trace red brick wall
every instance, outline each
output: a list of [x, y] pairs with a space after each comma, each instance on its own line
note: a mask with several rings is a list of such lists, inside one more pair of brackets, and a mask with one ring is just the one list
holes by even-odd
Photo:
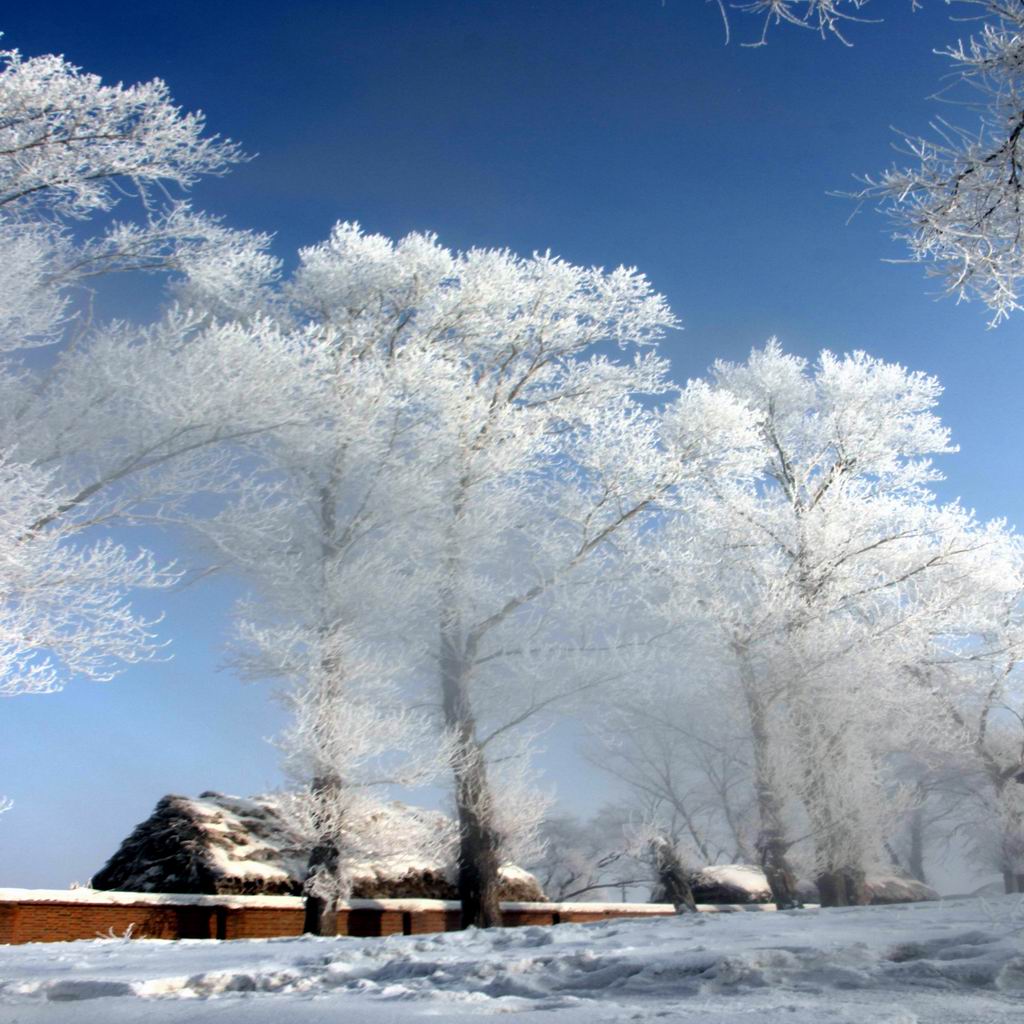
[[[134, 938], [193, 938], [248, 939], [300, 935], [305, 917], [301, 906], [239, 905], [235, 903], [206, 905], [96, 902], [27, 897], [20, 899], [0, 899], [0, 944], [63, 941], [129, 934]], [[338, 934], [355, 936], [382, 936], [400, 934], [423, 934], [460, 928], [459, 911], [443, 905], [406, 908], [398, 900], [390, 907], [385, 905], [340, 909], [338, 916]], [[544, 925], [598, 921], [613, 917], [650, 916], [650, 912], [611, 909], [604, 905], [588, 910], [586, 903], [567, 908], [564, 904], [551, 907], [512, 905], [505, 908], [503, 921], [507, 926]]]
[[286, 936], [297, 936], [301, 934], [304, 922], [304, 913], [302, 909], [260, 907], [256, 908], [233, 908], [226, 908], [224, 933], [221, 937], [228, 939], [237, 939], [268, 938]]
[[20, 902], [3, 904], [0, 913], [0, 941], [11, 943], [65, 941], [127, 934], [130, 928], [131, 937], [171, 939], [182, 938], [216, 938], [216, 908], [184, 906], [86, 904], [79, 902]]
[[503, 924], [509, 927], [536, 925], [551, 925], [557, 923], [557, 911], [521, 910], [503, 910]]
[[408, 924], [405, 934], [426, 934], [447, 931], [459, 930], [461, 926], [461, 915], [459, 911], [440, 909], [436, 910], [426, 910], [415, 912], [407, 912]]
[[558, 914], [558, 923], [589, 923], [607, 920], [612, 918], [672, 916], [676, 911], [667, 909], [663, 911], [659, 910], [638, 912], [605, 910], [586, 910], [586, 904], [581, 904], [581, 910], [567, 910], [563, 907]]

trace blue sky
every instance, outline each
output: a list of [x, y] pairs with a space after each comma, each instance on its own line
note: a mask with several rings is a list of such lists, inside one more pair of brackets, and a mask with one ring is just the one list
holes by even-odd
[[[920, 267], [885, 263], [904, 254], [870, 208], [847, 223], [853, 205], [826, 193], [854, 187], [853, 174], [876, 172], [893, 159], [891, 125], [922, 131], [937, 108], [927, 101], [947, 67], [932, 51], [966, 32], [937, 0], [912, 16], [909, 1], [877, 0], [870, 7], [888, 20], [851, 28], [852, 48], [796, 30], [777, 30], [763, 49], [736, 45], [759, 32], [755, 21], [736, 13], [728, 47], [716, 8], [699, 0], [328, 0], [179, 2], [51, 1], [8, 5], [0, 22], [6, 45], [30, 54], [56, 52], [110, 81], [164, 77], [181, 106], [205, 110], [212, 130], [240, 141], [255, 158], [224, 179], [201, 183], [194, 201], [234, 225], [274, 232], [281, 257], [323, 238], [340, 218], [392, 236], [429, 228], [451, 247], [506, 246], [521, 252], [549, 249], [579, 264], [636, 264], [668, 296], [685, 328], [664, 344], [680, 379], [701, 374], [715, 358], [739, 359], [773, 333], [798, 354], [858, 348], [938, 375], [947, 387], [941, 411], [963, 451], [944, 461], [943, 498], [960, 497], [982, 515], [1024, 522], [1024, 429], [1017, 410], [1024, 371], [1023, 316], [989, 332], [983, 307], [940, 300]], [[58, 886], [89, 876], [164, 792], [257, 791], [277, 783], [273, 752], [264, 742], [279, 720], [264, 687], [244, 686], [217, 666], [234, 584], [219, 579], [173, 595], [163, 603], [174, 660], [134, 669], [109, 685], [74, 684], [58, 695], [4, 701], [0, 785], [17, 803], [0, 822], [0, 884]], [[601, 799], [603, 781], [568, 790], [564, 778], [583, 779], [566, 729], [554, 736], [546, 762], [565, 799], [585, 810]]]

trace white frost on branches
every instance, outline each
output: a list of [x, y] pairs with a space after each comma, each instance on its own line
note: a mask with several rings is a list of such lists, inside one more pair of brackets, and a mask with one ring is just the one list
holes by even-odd
[[[622, 725], [620, 746], [611, 748], [613, 770], [682, 823], [689, 842], [707, 859], [774, 846], [781, 856], [802, 837], [811, 840], [805, 865], [826, 884], [851, 884], [885, 863], [885, 843], [910, 804], [891, 767], [895, 753], [939, 748], [932, 693], [915, 680], [940, 655], [964, 672], [976, 637], [994, 626], [993, 612], [1019, 591], [1018, 543], [1001, 523], [980, 524], [958, 505], [940, 505], [929, 487], [939, 477], [930, 457], [956, 450], [933, 410], [942, 389], [934, 378], [857, 353], [839, 358], [825, 351], [813, 367], [771, 343], [742, 365], [716, 363], [708, 390], [728, 397], [746, 412], [747, 426], [715, 444], [713, 423], [706, 424], [709, 445], [724, 453], [737, 442], [744, 457], [733, 464], [723, 454], [710, 464], [692, 506], [652, 536], [646, 552], [652, 631], [660, 634], [643, 685], [632, 683], [612, 721]], [[685, 712], [722, 719], [694, 730]], [[745, 819], [752, 804], [758, 825], [752, 833]]]
[[0, 696], [47, 692], [60, 688], [67, 674], [108, 681], [120, 666], [148, 657], [156, 648], [149, 623], [132, 612], [124, 597], [128, 590], [169, 586], [175, 574], [159, 568], [145, 551], [132, 556], [124, 547], [105, 540], [86, 546], [68, 544], [68, 530], [37, 528], [39, 521], [56, 514], [61, 500], [49, 477], [23, 464], [0, 459]]
[[201, 113], [185, 113], [173, 105], [166, 85], [158, 79], [132, 86], [102, 84], [98, 76], [87, 74], [56, 55], [25, 58], [16, 50], [0, 52], [0, 206], [24, 215], [33, 210], [78, 218], [114, 207], [127, 181], [144, 196], [169, 185], [187, 188], [203, 175], [224, 173], [242, 157], [236, 145], [203, 134], [205, 121]]
[[[144, 551], [134, 554], [101, 533], [106, 526], [176, 518], [201, 494], [232, 486], [230, 451], [281, 415], [271, 397], [288, 386], [283, 375], [269, 365], [268, 326], [217, 325], [209, 317], [238, 311], [244, 291], [246, 314], [259, 307], [259, 288], [277, 274], [264, 237], [231, 230], [167, 197], [205, 174], [220, 174], [241, 157], [235, 145], [203, 135], [203, 117], [173, 107], [163, 82], [110, 87], [56, 56], [25, 58], [14, 50], [0, 53], [0, 346], [0, 694], [56, 690], [74, 675], [107, 680], [122, 666], [153, 655], [152, 624], [131, 611], [127, 597], [134, 589], [167, 587], [176, 576]], [[89, 316], [88, 288], [103, 274], [130, 271], [173, 272], [181, 295], [194, 310], [171, 310], [147, 330], [124, 324], [96, 327]], [[118, 204], [129, 216], [112, 223], [105, 217]], [[255, 401], [263, 380], [272, 382], [263, 401]], [[27, 360], [26, 349], [51, 346]]]
[[[870, 0], [742, 0], [728, 3], [724, 0], [716, 0], [727, 28], [729, 24], [727, 6], [762, 19], [762, 30], [760, 38], [756, 43], [747, 45], [761, 46], [766, 44], [768, 33], [772, 27], [786, 24], [815, 31], [822, 36], [833, 35], [844, 43], [850, 45], [844, 34], [848, 23], [868, 20], [859, 14], [868, 4]], [[912, 5], [916, 7], [918, 0], [911, 0]]]
[[1017, 0], [969, 0], [986, 20], [978, 34], [942, 52], [953, 63], [952, 82], [938, 97], [977, 117], [972, 125], [944, 117], [934, 120], [930, 136], [903, 135], [899, 150], [911, 159], [908, 165], [897, 164], [876, 178], [866, 178], [862, 198], [877, 200], [895, 226], [895, 237], [906, 243], [912, 260], [928, 264], [928, 273], [941, 279], [945, 292], [960, 299], [978, 298], [991, 310], [993, 327], [1019, 308], [1020, 283], [1024, 273], [1024, 205], [1022, 201], [1024, 162], [1021, 134], [1024, 129], [1024, 4]]

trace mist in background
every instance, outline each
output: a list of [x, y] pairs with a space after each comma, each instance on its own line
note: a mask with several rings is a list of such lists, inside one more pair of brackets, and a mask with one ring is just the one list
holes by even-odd
[[[962, 452], [943, 461], [942, 499], [960, 497], [982, 517], [1022, 518], [1024, 427], [1018, 413], [1024, 354], [1019, 320], [989, 332], [984, 308], [937, 300], [920, 267], [886, 263], [903, 255], [873, 211], [826, 193], [856, 187], [852, 174], [878, 171], [892, 160], [890, 125], [920, 131], [936, 110], [928, 101], [946, 66], [933, 52], [960, 33], [940, 3], [911, 16], [908, 5], [886, 5], [886, 24], [854, 26], [853, 49], [797, 31], [773, 33], [766, 49], [740, 47], [758, 28], [737, 14], [729, 46], [713, 6], [681, 0], [447, 2], [153, 4], [56, 2], [5, 11], [3, 43], [30, 55], [53, 51], [111, 82], [164, 77], [179, 105], [206, 111], [210, 130], [238, 140], [256, 157], [223, 179], [201, 182], [194, 202], [234, 226], [275, 232], [274, 251], [293, 266], [295, 249], [323, 239], [336, 220], [358, 220], [369, 230], [393, 236], [432, 229], [448, 247], [505, 246], [522, 253], [548, 249], [577, 264], [638, 265], [668, 298], [685, 327], [664, 344], [678, 381], [700, 375], [715, 358], [740, 360], [772, 334], [797, 355], [856, 349], [938, 375], [947, 388], [940, 410]], [[110, 684], [71, 683], [62, 693], [4, 701], [0, 775], [16, 807], [0, 821], [0, 877], [5, 885], [57, 887], [88, 879], [165, 792], [256, 794], [281, 784], [274, 750], [265, 742], [284, 722], [267, 685], [242, 683], [224, 666], [223, 644], [240, 584], [215, 574], [179, 591], [137, 599], [136, 605], [163, 616], [164, 660], [131, 668]], [[563, 810], [587, 816], [617, 793], [616, 784], [578, 754], [585, 726], [568, 723], [548, 731], [541, 764]], [[98, 316], [148, 317], [158, 298], [150, 284], [122, 281], [103, 286]], [[947, 866], [929, 862], [935, 887], [950, 892], [982, 883], [952, 856]], [[172, 538], [131, 533], [125, 543], [150, 545], [165, 559], [182, 553]]]

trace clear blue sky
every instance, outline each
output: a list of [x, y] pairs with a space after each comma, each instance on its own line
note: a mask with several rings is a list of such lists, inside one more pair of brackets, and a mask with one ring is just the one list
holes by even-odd
[[[925, 102], [946, 67], [931, 51], [964, 31], [937, 0], [913, 16], [904, 0], [874, 0], [886, 23], [852, 28], [853, 49], [795, 30], [777, 31], [766, 49], [743, 49], [736, 41], [757, 34], [755, 22], [737, 13], [730, 47], [715, 7], [700, 0], [240, 0], [147, 2], [52, 0], [5, 6], [2, 42], [27, 54], [56, 52], [111, 81], [164, 77], [180, 105], [206, 111], [211, 129], [241, 141], [256, 158], [224, 179], [200, 185], [195, 202], [236, 225], [272, 231], [282, 257], [324, 237], [337, 219], [357, 219], [369, 229], [393, 235], [430, 228], [452, 247], [505, 246], [523, 252], [547, 248], [579, 264], [638, 265], [667, 296], [686, 327], [665, 345], [680, 378], [699, 375], [715, 357], [740, 358], [773, 333], [799, 354], [857, 348], [937, 374], [948, 388], [941, 411], [963, 450], [945, 461], [944, 497], [960, 497], [982, 515], [1024, 522], [1020, 389], [1024, 376], [1024, 315], [992, 333], [981, 306], [938, 302], [920, 267], [887, 265], [883, 259], [903, 256], [880, 217], [867, 209], [847, 225], [851, 205], [825, 193], [853, 186], [853, 173], [877, 171], [892, 159], [890, 125], [922, 130], [936, 107]], [[173, 639], [173, 661], [132, 670], [109, 685], [74, 684], [59, 695], [9, 700], [1, 705], [0, 789], [18, 802], [0, 822], [0, 885], [62, 886], [90, 875], [164, 792], [255, 792], [277, 783], [273, 751], [262, 741], [278, 724], [264, 688], [243, 685], [216, 666], [234, 586], [221, 579], [167, 599], [163, 636]], [[563, 779], [576, 763], [561, 732], [546, 759], [564, 798], [588, 810], [601, 795], [601, 782], [570, 791]]]

